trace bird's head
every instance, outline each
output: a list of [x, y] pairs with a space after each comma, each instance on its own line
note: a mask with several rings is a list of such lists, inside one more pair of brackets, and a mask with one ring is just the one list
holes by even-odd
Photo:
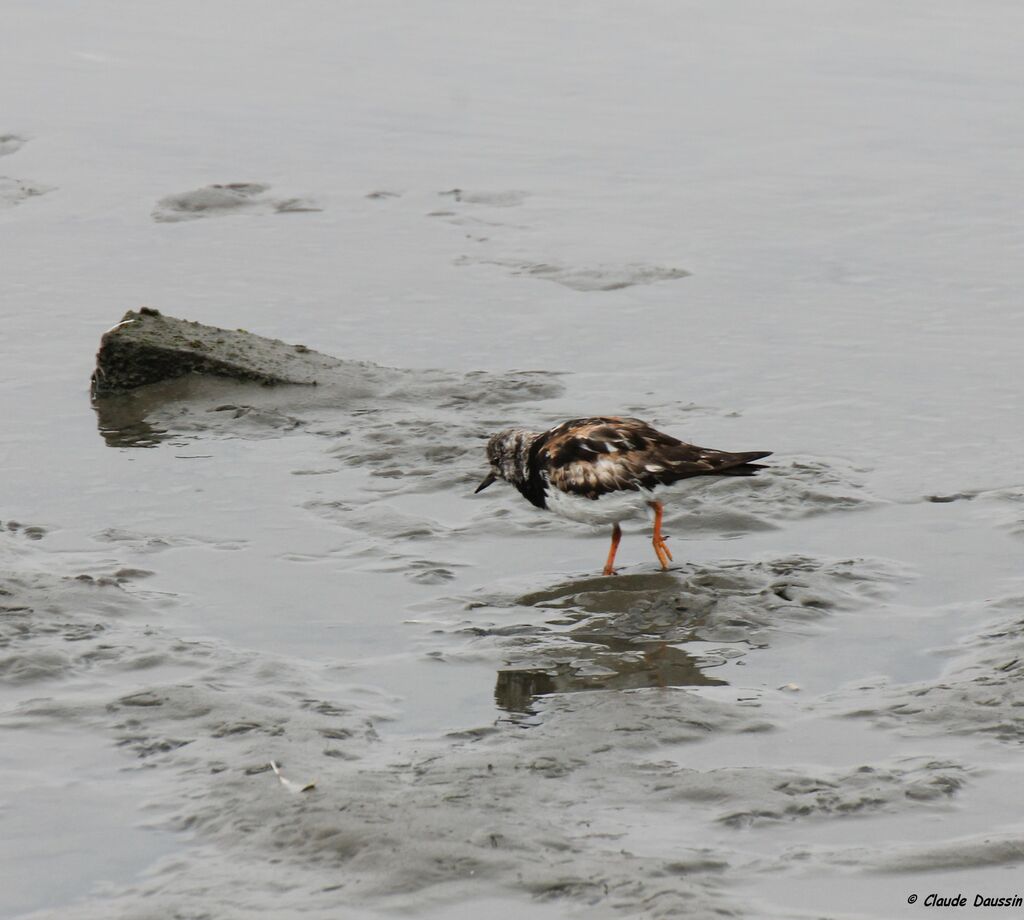
[[502, 479], [516, 485], [523, 483], [528, 479], [528, 460], [531, 447], [537, 433], [521, 429], [507, 429], [493, 435], [487, 442], [486, 453], [490, 468], [488, 474], [476, 489], [474, 494], [484, 490], [498, 479]]

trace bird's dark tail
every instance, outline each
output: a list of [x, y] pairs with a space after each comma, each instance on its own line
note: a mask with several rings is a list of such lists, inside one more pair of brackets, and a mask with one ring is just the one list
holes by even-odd
[[759, 471], [766, 468], [766, 465], [752, 462], [772, 455], [772, 451], [751, 451], [732, 454], [735, 459], [735, 464], [718, 471], [720, 475], [733, 476], [749, 476], [754, 475]]

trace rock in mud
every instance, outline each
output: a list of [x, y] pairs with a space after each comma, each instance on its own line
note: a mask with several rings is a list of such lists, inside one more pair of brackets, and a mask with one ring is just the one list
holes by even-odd
[[[564, 390], [557, 372], [531, 371], [457, 373], [440, 369], [404, 369], [339, 358], [241, 330], [228, 330], [167, 316], [147, 307], [126, 313], [123, 320], [103, 335], [92, 380], [92, 396], [100, 434], [114, 447], [151, 447], [174, 435], [231, 431], [233, 437], [274, 437], [316, 421], [314, 433], [340, 442], [338, 449], [346, 464], [368, 467], [376, 475], [400, 478], [403, 460], [416, 469], [405, 488], [433, 488], [452, 484], [452, 461], [477, 452], [485, 431], [478, 420], [461, 420], [482, 406], [501, 407], [558, 396]], [[477, 474], [476, 467], [463, 473], [467, 483]], [[426, 458], [432, 465], [428, 472], [419, 468]]]
[[152, 308], [143, 308], [138, 311], [128, 311], [119, 323], [103, 335], [92, 380], [92, 396], [117, 394], [145, 385], [178, 378], [190, 374], [200, 374], [273, 385], [280, 384], [315, 385], [342, 372], [349, 373], [356, 364], [316, 352], [302, 345], [293, 345], [240, 330], [228, 330], [167, 316]]

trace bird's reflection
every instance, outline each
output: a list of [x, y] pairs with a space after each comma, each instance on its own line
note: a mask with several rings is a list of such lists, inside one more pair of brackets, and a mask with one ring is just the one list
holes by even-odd
[[498, 671], [494, 698], [499, 708], [512, 712], [530, 712], [535, 697], [547, 694], [602, 689], [627, 689], [725, 685], [727, 681], [710, 677], [701, 669], [697, 659], [678, 647], [664, 642], [637, 643], [612, 637], [588, 635], [579, 650], [579, 656], [570, 661], [560, 661], [548, 667], [511, 668]]
[[498, 671], [494, 697], [499, 707], [511, 712], [530, 712], [534, 699], [545, 694], [597, 690], [723, 685], [728, 682], [705, 674], [713, 663], [685, 652], [685, 645], [698, 637], [694, 630], [702, 620], [702, 607], [680, 597], [680, 584], [674, 574], [644, 572], [610, 577], [592, 577], [570, 580], [515, 598], [514, 605], [558, 611], [537, 633], [538, 644], [521, 663]]

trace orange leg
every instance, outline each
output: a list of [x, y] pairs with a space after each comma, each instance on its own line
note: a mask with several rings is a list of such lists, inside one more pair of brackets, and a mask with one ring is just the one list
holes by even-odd
[[672, 555], [661, 532], [661, 527], [663, 515], [663, 505], [659, 502], [652, 502], [648, 504], [654, 510], [655, 516], [653, 528], [652, 544], [663, 570], [667, 570], [669, 561], [673, 559]]
[[622, 532], [617, 522], [613, 527], [610, 550], [607, 559], [603, 572], [604, 576], [614, 575], [613, 564], [621, 538]]

